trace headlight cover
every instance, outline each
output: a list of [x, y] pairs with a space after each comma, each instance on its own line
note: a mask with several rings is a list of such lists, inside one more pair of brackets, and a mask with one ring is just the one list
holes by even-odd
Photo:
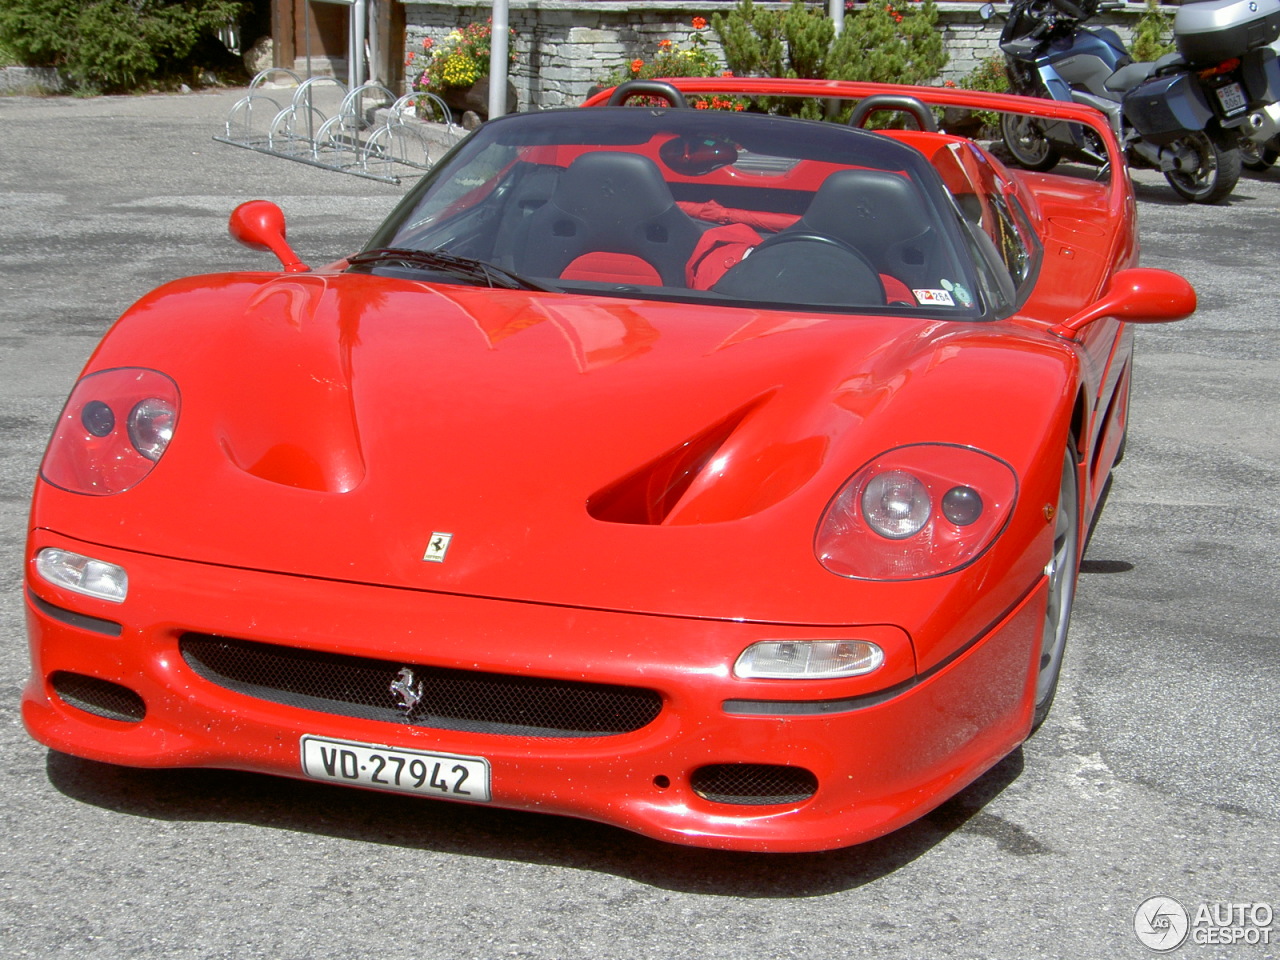
[[75, 385], [59, 419], [40, 470], [44, 481], [73, 493], [102, 496], [125, 492], [146, 477], [164, 453], [176, 429], [180, 406], [179, 391], [173, 380], [158, 371], [141, 368], [117, 368], [86, 375]]
[[815, 554], [826, 569], [842, 577], [891, 581], [925, 578], [952, 572], [976, 560], [994, 541], [1010, 519], [1017, 494], [1017, 479], [1011, 467], [1000, 459], [973, 448], [947, 444], [917, 444], [889, 450], [859, 469], [834, 497], [824, 513], [815, 538]]

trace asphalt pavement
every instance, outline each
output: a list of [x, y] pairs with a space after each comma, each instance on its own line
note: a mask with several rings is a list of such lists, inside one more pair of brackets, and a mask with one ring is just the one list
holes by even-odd
[[405, 190], [213, 142], [238, 91], [131, 98], [0, 98], [0, 757], [0, 953], [6, 958], [467, 958], [752, 960], [756, 958], [1119, 958], [1157, 956], [1134, 936], [1135, 911], [1156, 894], [1174, 898], [1190, 913], [1244, 904], [1243, 921], [1216, 925], [1230, 944], [1185, 943], [1174, 956], [1254, 959], [1280, 955], [1280, 793], [1280, 575], [1275, 553], [1280, 537], [1280, 171], [1245, 175], [1229, 204], [1210, 208], [1182, 204], [1157, 174], [1137, 173], [1143, 264], [1181, 271], [1198, 287], [1201, 309], [1183, 323], [1139, 328], [1129, 447], [1083, 567], [1065, 668], [1053, 714], [1039, 734], [982, 780], [916, 824], [865, 846], [820, 855], [752, 856], [675, 848], [590, 823], [218, 771], [142, 771], [108, 767], [49, 752], [24, 734], [17, 705], [27, 668], [20, 575], [28, 496], [44, 443], [65, 396], [99, 336], [127, 305], [157, 284], [186, 274], [276, 265], [228, 239], [225, 218], [238, 201], [263, 196], [284, 206], [292, 241], [306, 262], [328, 262], [358, 247]]

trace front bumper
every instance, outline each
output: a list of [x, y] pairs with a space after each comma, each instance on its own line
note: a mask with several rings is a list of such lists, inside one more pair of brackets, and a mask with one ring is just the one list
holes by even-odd
[[[130, 597], [119, 605], [71, 594], [27, 572], [27, 609], [33, 672], [23, 696], [23, 719], [34, 737], [49, 747], [89, 759], [134, 766], [227, 768], [304, 778], [299, 748], [303, 736], [484, 758], [491, 769], [493, 805], [592, 819], [672, 842], [728, 849], [784, 852], [829, 849], [874, 839], [915, 819], [971, 782], [1017, 745], [1029, 731], [1037, 652], [1045, 602], [1042, 582], [984, 635], [928, 675], [916, 676], [909, 637], [891, 625], [818, 627], [661, 617], [454, 596], [287, 576], [152, 557], [84, 544], [37, 529], [28, 549], [58, 546], [126, 566], [130, 577]], [[605, 684], [656, 692], [662, 705], [653, 720], [622, 734], [564, 736], [442, 728], [324, 709], [315, 702], [282, 702], [202, 676], [182, 655], [183, 638], [194, 634], [354, 658], [577, 683]], [[873, 639], [887, 649], [886, 667], [869, 677], [824, 682], [744, 681], [730, 675], [736, 654], [760, 639]], [[694, 788], [700, 771], [734, 767], [808, 770], [817, 786], [810, 797], [781, 803], [716, 797]], [[139, 710], [115, 715], [56, 692], [57, 680], [69, 675], [133, 693]]]

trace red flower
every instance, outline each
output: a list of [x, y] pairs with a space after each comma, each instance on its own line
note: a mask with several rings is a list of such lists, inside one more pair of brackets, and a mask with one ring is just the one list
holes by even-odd
[[667, 49], [672, 45], [672, 41], [669, 39], [664, 38], [658, 42], [658, 48], [663, 50]]
[[428, 50], [432, 47], [434, 42], [431, 37], [425, 37], [422, 42], [422, 46], [424, 50]]
[[956, 83], [951, 80], [944, 81], [944, 86], [951, 88], [956, 88]]
[[636, 59], [631, 62], [631, 69], [633, 73], [639, 73], [644, 65], [644, 61], [641, 59]]
[[722, 71], [721, 77], [733, 77], [734, 75], [733, 71], [729, 70]]
[[692, 24], [695, 30], [703, 30], [707, 25], [706, 19], [700, 16], [695, 16], [692, 21]]

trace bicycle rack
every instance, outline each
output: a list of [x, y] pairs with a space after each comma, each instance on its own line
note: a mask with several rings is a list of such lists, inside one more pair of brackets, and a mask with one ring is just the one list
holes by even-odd
[[[336, 171], [399, 185], [404, 177], [419, 177], [465, 133], [455, 125], [449, 108], [438, 96], [421, 91], [398, 97], [378, 83], [368, 83], [348, 92], [345, 85], [333, 77], [315, 76], [303, 80], [286, 68], [269, 68], [254, 76], [247, 95], [235, 103], [227, 114], [224, 136], [213, 136], [216, 141]], [[264, 92], [266, 83], [292, 83], [296, 87], [287, 105]], [[444, 125], [432, 137], [417, 117], [421, 112], [440, 119]]]

